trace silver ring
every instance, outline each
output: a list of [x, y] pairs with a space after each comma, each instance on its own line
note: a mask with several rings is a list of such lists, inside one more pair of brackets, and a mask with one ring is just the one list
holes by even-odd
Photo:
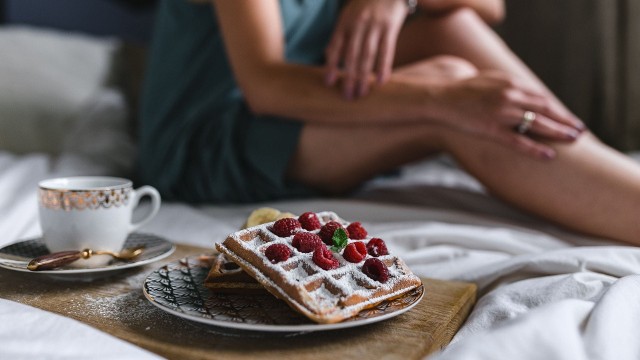
[[525, 111], [523, 115], [521, 123], [519, 124], [517, 128], [517, 132], [521, 134], [525, 134], [531, 127], [533, 123], [536, 119], [536, 113], [531, 111]]

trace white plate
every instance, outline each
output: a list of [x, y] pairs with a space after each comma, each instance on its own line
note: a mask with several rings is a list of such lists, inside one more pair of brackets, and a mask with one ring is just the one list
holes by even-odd
[[340, 329], [366, 325], [395, 317], [411, 309], [421, 300], [424, 294], [424, 287], [422, 286], [397, 299], [386, 301], [373, 308], [364, 310], [354, 317], [339, 323], [329, 324], [318, 324], [297, 313], [282, 301], [269, 294], [261, 295], [243, 295], [214, 293], [203, 285], [210, 268], [210, 264], [197, 255], [167, 264], [148, 275], [143, 284], [144, 295], [153, 304], [164, 311], [182, 318], [216, 326], [246, 330], [272, 332], [307, 332]]
[[11, 270], [39, 274], [44, 274], [60, 276], [99, 273], [120, 270], [141, 266], [165, 258], [175, 251], [175, 245], [167, 240], [151, 234], [135, 233], [131, 233], [124, 244], [124, 248], [128, 248], [140, 246], [144, 246], [145, 249], [142, 254], [132, 260], [127, 261], [113, 260], [104, 266], [90, 267], [83, 267], [81, 259], [77, 261], [71, 266], [64, 266], [56, 269], [39, 271], [31, 271], [27, 269], [27, 265], [30, 260], [36, 257], [51, 253], [40, 238], [19, 241], [0, 248], [0, 267]]

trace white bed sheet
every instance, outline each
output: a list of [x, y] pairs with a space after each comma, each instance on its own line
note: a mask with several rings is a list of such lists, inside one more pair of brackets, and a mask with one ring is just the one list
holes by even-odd
[[[400, 183], [396, 180], [377, 180], [352, 199], [296, 201], [238, 206], [192, 206], [164, 203], [158, 216], [143, 230], [161, 235], [179, 243], [210, 247], [240, 226], [249, 212], [257, 206], [272, 206], [296, 213], [305, 211], [334, 210], [346, 219], [362, 221], [369, 231], [387, 240], [392, 251], [400, 253], [415, 272], [422, 276], [475, 282], [479, 287], [479, 300], [471, 315], [448, 348], [433, 357], [443, 359], [640, 359], [640, 344], [634, 339], [640, 331], [640, 276], [640, 249], [566, 232], [552, 225], [524, 215], [480, 193], [477, 184], [446, 162], [436, 162], [405, 172]], [[101, 357], [93, 354], [91, 358], [155, 358], [152, 354], [81, 324], [43, 311], [0, 299], [0, 358], [52, 358], [51, 353], [77, 347], [79, 342], [107, 341], [111, 351]], [[40, 231], [37, 220], [36, 185], [39, 180], [54, 176], [104, 172], [109, 169], [92, 168], [81, 159], [54, 159], [44, 155], [17, 156], [0, 151], [0, 245], [38, 235]], [[54, 334], [58, 326], [64, 326], [66, 337], [33, 336], [33, 321], [15, 321], [16, 316], [41, 320], [42, 334]], [[19, 352], [23, 344], [33, 344], [29, 352]], [[419, 183], [423, 173], [427, 183]], [[451, 185], [464, 189], [451, 190]]]

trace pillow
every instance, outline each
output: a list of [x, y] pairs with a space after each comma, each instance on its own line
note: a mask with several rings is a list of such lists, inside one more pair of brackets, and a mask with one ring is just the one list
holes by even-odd
[[98, 92], [105, 88], [111, 76], [115, 57], [120, 45], [118, 41], [111, 39], [97, 38], [79, 34], [20, 26], [0, 27], [0, 100], [0, 149], [16, 153], [43, 152], [54, 154], [60, 153], [71, 129], [76, 126], [88, 101]]

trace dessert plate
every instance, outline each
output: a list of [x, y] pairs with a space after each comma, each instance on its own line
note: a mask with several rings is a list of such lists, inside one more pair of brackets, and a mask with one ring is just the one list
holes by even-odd
[[37, 274], [62, 275], [73, 275], [108, 272], [141, 266], [164, 258], [168, 256], [175, 251], [175, 245], [169, 241], [155, 235], [140, 233], [131, 233], [124, 244], [124, 248], [144, 246], [144, 252], [134, 259], [129, 261], [113, 260], [106, 265], [93, 267], [83, 266], [82, 259], [68, 266], [64, 266], [56, 269], [39, 271], [31, 271], [27, 269], [27, 265], [30, 260], [36, 257], [48, 254], [50, 253], [48, 249], [41, 238], [19, 241], [0, 248], [0, 267], [11, 270], [26, 272]]
[[307, 332], [339, 329], [365, 325], [385, 320], [399, 315], [411, 309], [421, 300], [424, 294], [424, 286], [419, 287], [396, 299], [384, 302], [373, 308], [363, 310], [355, 316], [342, 322], [330, 324], [317, 324], [293, 310], [284, 302], [269, 294], [261, 295], [247, 295], [214, 293], [203, 285], [211, 264], [197, 256], [192, 256], [167, 264], [148, 275], [143, 284], [143, 293], [150, 302], [162, 310], [177, 316], [202, 323], [223, 327], [246, 330], [272, 332]]

